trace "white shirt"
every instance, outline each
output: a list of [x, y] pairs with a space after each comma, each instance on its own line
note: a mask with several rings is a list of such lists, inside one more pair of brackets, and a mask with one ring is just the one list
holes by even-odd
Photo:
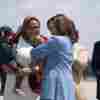
[[31, 64], [31, 54], [30, 53], [33, 47], [28, 43], [27, 43], [21, 36], [17, 45], [16, 52], [17, 50], [16, 59], [17, 63], [18, 63], [23, 66], [26, 67], [30, 64]]

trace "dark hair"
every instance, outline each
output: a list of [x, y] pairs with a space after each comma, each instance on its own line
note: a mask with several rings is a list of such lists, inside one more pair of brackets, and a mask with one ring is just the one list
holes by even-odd
[[13, 31], [11, 27], [7, 25], [3, 26], [1, 26], [0, 29], [0, 35], [1, 37], [1, 33], [4, 32], [5, 36], [9, 34], [9, 33], [13, 33]]
[[48, 29], [51, 30], [50, 27], [50, 23], [53, 22], [55, 27], [55, 18], [58, 17], [64, 16], [64, 14], [56, 14], [56, 16], [54, 16], [48, 19], [47, 24]]
[[66, 15], [63, 14], [56, 14], [57, 17], [64, 16]]
[[74, 44], [76, 42], [79, 40], [79, 32], [76, 28], [75, 24], [72, 20], [72, 34], [73, 40], [72, 38]]

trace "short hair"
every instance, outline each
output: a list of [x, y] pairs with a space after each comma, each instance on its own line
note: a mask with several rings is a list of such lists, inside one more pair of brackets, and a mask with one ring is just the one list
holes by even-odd
[[13, 31], [11, 27], [7, 25], [3, 25], [5, 26], [1, 26], [0, 29], [0, 35], [1, 37], [1, 33], [4, 32], [5, 36], [6, 35], [10, 33], [13, 33]]

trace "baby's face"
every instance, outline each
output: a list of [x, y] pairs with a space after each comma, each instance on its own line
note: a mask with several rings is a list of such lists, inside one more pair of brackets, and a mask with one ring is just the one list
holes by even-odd
[[52, 20], [49, 24], [49, 31], [52, 33], [56, 33], [57, 31], [55, 27], [55, 25], [53, 21]]

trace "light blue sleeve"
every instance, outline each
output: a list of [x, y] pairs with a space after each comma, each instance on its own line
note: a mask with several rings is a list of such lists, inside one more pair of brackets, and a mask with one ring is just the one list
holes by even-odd
[[40, 45], [35, 48], [33, 48], [31, 52], [32, 58], [36, 57], [37, 58], [43, 58], [50, 54], [52, 51], [53, 50], [49, 47], [53, 47], [52, 46], [54, 42], [53, 39], [51, 39], [47, 42], [49, 43], [45, 43]]

